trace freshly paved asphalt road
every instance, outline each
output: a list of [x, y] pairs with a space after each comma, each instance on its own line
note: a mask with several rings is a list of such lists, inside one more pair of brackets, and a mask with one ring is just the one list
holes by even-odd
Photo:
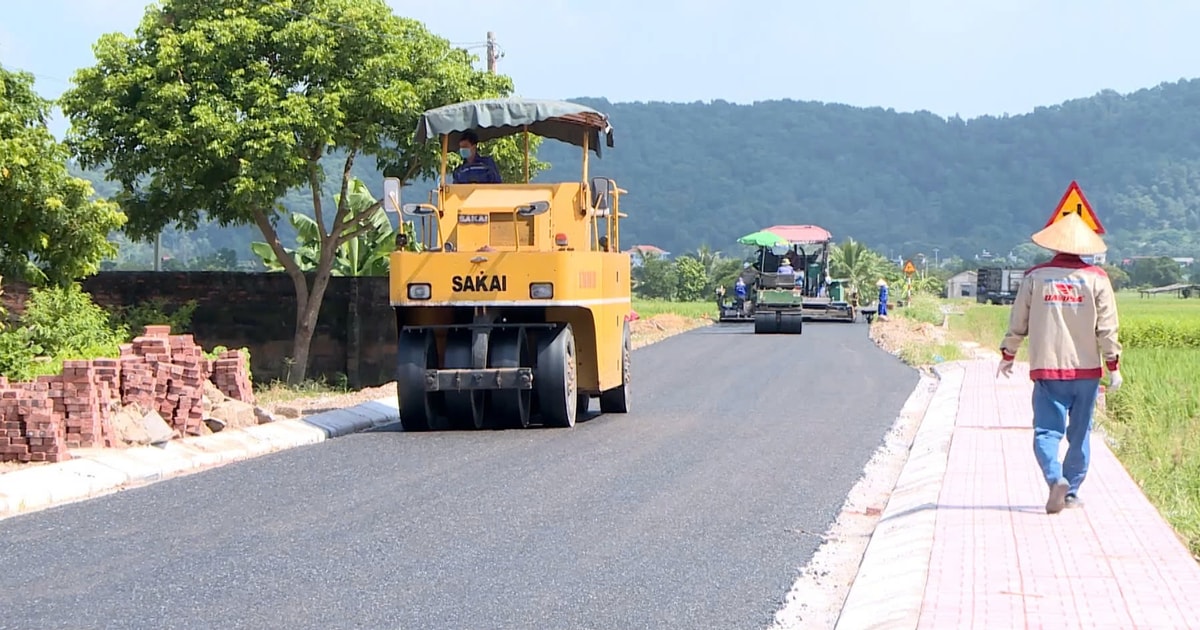
[[871, 344], [864, 324], [811, 324], [802, 336], [755, 336], [745, 324], [700, 329], [636, 351], [633, 413], [594, 417], [570, 430], [414, 434], [383, 432], [355, 435], [0, 522], [0, 628], [471, 628], [649, 628], [728, 629], [765, 627], [918, 380], [917, 374]]

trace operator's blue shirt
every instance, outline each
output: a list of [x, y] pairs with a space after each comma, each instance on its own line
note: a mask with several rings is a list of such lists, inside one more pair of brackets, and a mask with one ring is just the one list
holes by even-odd
[[743, 299], [747, 297], [747, 288], [745, 283], [740, 283], [735, 286], [735, 293], [736, 297]]
[[453, 171], [453, 182], [456, 184], [503, 183], [496, 162], [489, 156], [477, 155], [477, 160], [469, 162], [465, 162]]

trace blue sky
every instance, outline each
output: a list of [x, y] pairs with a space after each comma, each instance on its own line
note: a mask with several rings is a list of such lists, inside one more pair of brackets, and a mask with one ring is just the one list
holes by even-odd
[[[555, 98], [602, 96], [614, 101], [688, 101], [722, 99], [740, 103], [785, 98], [932, 111], [943, 116], [1018, 113], [1111, 88], [1123, 92], [1200, 75], [1200, 38], [1195, 38], [1195, 25], [1200, 22], [1200, 3], [1193, 0], [822, 0], [529, 0], [434, 2], [427, 0], [389, 0], [396, 12], [423, 21], [430, 29], [454, 42], [477, 43], [493, 30], [504, 54], [498, 70], [513, 77], [521, 96]], [[146, 5], [145, 0], [0, 0], [0, 63], [36, 73], [41, 94], [57, 97], [76, 68], [93, 63], [91, 45], [104, 31], [132, 32]], [[66, 124], [57, 119], [53, 126], [60, 135]]]

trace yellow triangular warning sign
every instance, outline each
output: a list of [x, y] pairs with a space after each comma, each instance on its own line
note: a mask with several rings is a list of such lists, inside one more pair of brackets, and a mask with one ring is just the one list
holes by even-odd
[[1073, 213], [1079, 214], [1086, 224], [1098, 234], [1104, 234], [1105, 230], [1076, 181], [1072, 181], [1066, 192], [1063, 196], [1054, 212], [1045, 225], [1046, 228], [1066, 216]]

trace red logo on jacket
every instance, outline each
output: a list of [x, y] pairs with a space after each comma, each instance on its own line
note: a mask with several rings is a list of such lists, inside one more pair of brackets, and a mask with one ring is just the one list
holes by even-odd
[[1079, 304], [1084, 302], [1083, 280], [1078, 279], [1049, 279], [1044, 281], [1043, 299], [1044, 303]]

